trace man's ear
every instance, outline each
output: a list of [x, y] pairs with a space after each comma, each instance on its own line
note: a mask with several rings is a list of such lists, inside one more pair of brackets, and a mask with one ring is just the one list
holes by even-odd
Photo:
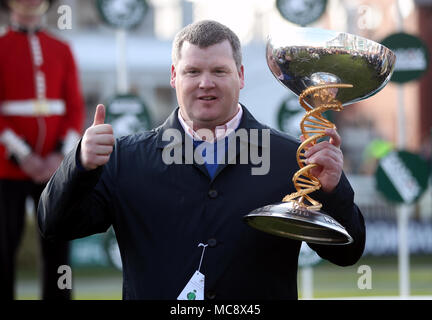
[[240, 84], [240, 89], [243, 89], [244, 85], [244, 67], [242, 64], [239, 72]]
[[176, 70], [174, 65], [172, 63], [171, 68], [170, 84], [172, 88], [176, 88], [175, 84], [176, 76]]

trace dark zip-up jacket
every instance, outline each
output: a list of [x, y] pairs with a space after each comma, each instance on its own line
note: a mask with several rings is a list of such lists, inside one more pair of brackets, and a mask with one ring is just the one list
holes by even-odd
[[[297, 299], [297, 277], [298, 257], [301, 241], [276, 236], [259, 231], [245, 224], [242, 217], [257, 208], [280, 201], [285, 195], [295, 191], [291, 178], [298, 169], [295, 155], [300, 142], [291, 137], [262, 125], [243, 107], [244, 113], [238, 129], [270, 130], [270, 145], [263, 139], [239, 138], [238, 145], [251, 149], [258, 147], [259, 154], [268, 151], [271, 157], [268, 174], [253, 175], [250, 170], [260, 166], [249, 161], [245, 164], [240, 163], [240, 153], [233, 157], [235, 164], [219, 164], [214, 177], [210, 177], [204, 164], [186, 164], [184, 152], [181, 164], [167, 164], [163, 160], [164, 148], [175, 145], [178, 151], [185, 151], [185, 133], [178, 120], [176, 109], [162, 126], [150, 131], [117, 139], [114, 150], [107, 164], [94, 170], [84, 171], [77, 166], [80, 144], [68, 155], [43, 192], [38, 209], [38, 221], [41, 233], [47, 238], [74, 239], [105, 231], [112, 225], [115, 231], [123, 264], [123, 299], [176, 299], [199, 266], [203, 247], [197, 247], [199, 243], [207, 244], [200, 270], [205, 276], [205, 299]], [[365, 229], [363, 217], [353, 201], [354, 193], [344, 174], [336, 188], [330, 195], [318, 190], [312, 197], [322, 202], [324, 211], [344, 226], [354, 240], [353, 244], [340, 246], [309, 244], [321, 257], [341, 266], [352, 265], [361, 257], [365, 242]], [[163, 136], [169, 129], [177, 129], [181, 134], [181, 139], [164, 141]]]

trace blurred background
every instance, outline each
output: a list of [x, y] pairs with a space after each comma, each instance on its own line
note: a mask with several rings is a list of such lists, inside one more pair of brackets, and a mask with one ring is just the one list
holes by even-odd
[[[201, 19], [213, 19], [226, 24], [239, 36], [243, 46], [246, 86], [241, 92], [240, 101], [249, 107], [258, 120], [278, 129], [299, 136], [299, 120], [304, 114], [295, 95], [279, 84], [268, 69], [265, 58], [265, 47], [267, 36], [272, 33], [289, 34], [289, 28], [300, 25], [352, 33], [379, 42], [393, 34], [403, 32], [418, 38], [423, 44], [423, 56], [419, 57], [419, 52], [401, 44], [401, 62], [420, 60], [417, 75], [411, 79], [391, 82], [380, 92], [367, 100], [347, 106], [344, 111], [329, 115], [337, 126], [342, 138], [346, 173], [356, 193], [355, 200], [366, 219], [367, 241], [364, 256], [356, 265], [343, 269], [318, 259], [306, 259], [299, 271], [299, 298], [432, 298], [432, 194], [430, 173], [432, 148], [432, 74], [428, 67], [432, 42], [432, 0], [324, 0], [318, 1], [294, 0], [146, 0], [143, 14], [132, 28], [116, 28], [101, 13], [101, 5], [111, 2], [111, 10], [126, 15], [135, 1], [123, 0], [104, 1], [82, 0], [62, 0], [55, 3], [46, 18], [46, 24], [51, 31], [70, 44], [78, 64], [87, 113], [86, 128], [92, 123], [95, 108], [98, 103], [111, 104], [119, 95], [128, 95], [138, 99], [144, 110], [144, 127], [150, 128], [160, 125], [176, 106], [175, 92], [169, 85], [171, 59], [171, 42], [176, 33], [185, 25]], [[110, 229], [107, 233], [76, 240], [72, 244], [73, 293], [74, 299], [121, 299], [122, 274], [118, 251], [113, 233]], [[29, 201], [26, 229], [18, 260], [17, 299], [40, 299], [38, 249], [33, 209]], [[390, 154], [397, 154], [403, 165], [398, 170], [410, 177], [417, 186], [415, 197], [408, 201], [403, 197], [392, 179], [384, 174], [380, 164]], [[8, 17], [1, 11], [0, 25], [7, 25]], [[283, 12], [294, 12], [299, 20], [294, 21]], [[316, 14], [315, 21], [301, 20], [302, 14], [309, 17]], [[403, 71], [407, 69], [401, 64], [395, 69]], [[64, 21], [65, 13], [71, 21]], [[306, 249], [304, 257], [310, 256]]]

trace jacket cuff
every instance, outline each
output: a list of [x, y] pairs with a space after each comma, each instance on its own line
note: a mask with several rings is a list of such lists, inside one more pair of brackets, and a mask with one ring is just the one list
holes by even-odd
[[95, 178], [98, 179], [103, 170], [103, 166], [101, 166], [95, 169], [91, 170], [89, 170], [85, 169], [80, 160], [80, 156], [81, 144], [82, 139], [80, 139], [77, 144], [72, 151], [73, 152], [68, 153], [66, 157], [64, 158], [68, 160], [66, 162], [70, 164], [72, 169], [72, 172], [74, 172], [73, 176], [78, 175], [82, 178], [87, 180], [87, 178], [91, 180]]
[[317, 192], [316, 196], [312, 195], [312, 199], [313, 198], [319, 201], [323, 204], [322, 210], [337, 220], [338, 222], [343, 223], [346, 218], [345, 211], [351, 211], [354, 204], [354, 192], [349, 182], [343, 173], [338, 184], [332, 192], [327, 193], [321, 190]]

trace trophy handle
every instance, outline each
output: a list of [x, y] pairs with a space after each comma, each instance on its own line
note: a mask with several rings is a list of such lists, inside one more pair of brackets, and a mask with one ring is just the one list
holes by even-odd
[[[300, 105], [307, 111], [300, 122], [301, 131], [305, 139], [298, 148], [296, 154], [297, 162], [300, 168], [293, 176], [293, 180], [294, 186], [297, 192], [286, 195], [281, 202], [286, 202], [290, 201], [295, 203], [299, 207], [307, 208], [308, 210], [317, 211], [321, 209], [322, 205], [321, 203], [311, 198], [309, 194], [321, 188], [321, 184], [317, 178], [310, 173], [311, 169], [318, 165], [314, 164], [305, 165], [305, 151], [311, 146], [315, 145], [317, 140], [325, 136], [325, 130], [329, 128], [337, 128], [332, 122], [324, 118], [322, 113], [328, 110], [340, 111], [343, 110], [342, 103], [335, 98], [337, 90], [330, 89], [347, 88], [352, 88], [352, 84], [331, 83], [333, 84], [326, 84], [311, 86], [304, 90], [299, 97]], [[306, 97], [312, 94], [312, 98], [316, 105], [315, 109], [311, 107], [305, 102]]]

